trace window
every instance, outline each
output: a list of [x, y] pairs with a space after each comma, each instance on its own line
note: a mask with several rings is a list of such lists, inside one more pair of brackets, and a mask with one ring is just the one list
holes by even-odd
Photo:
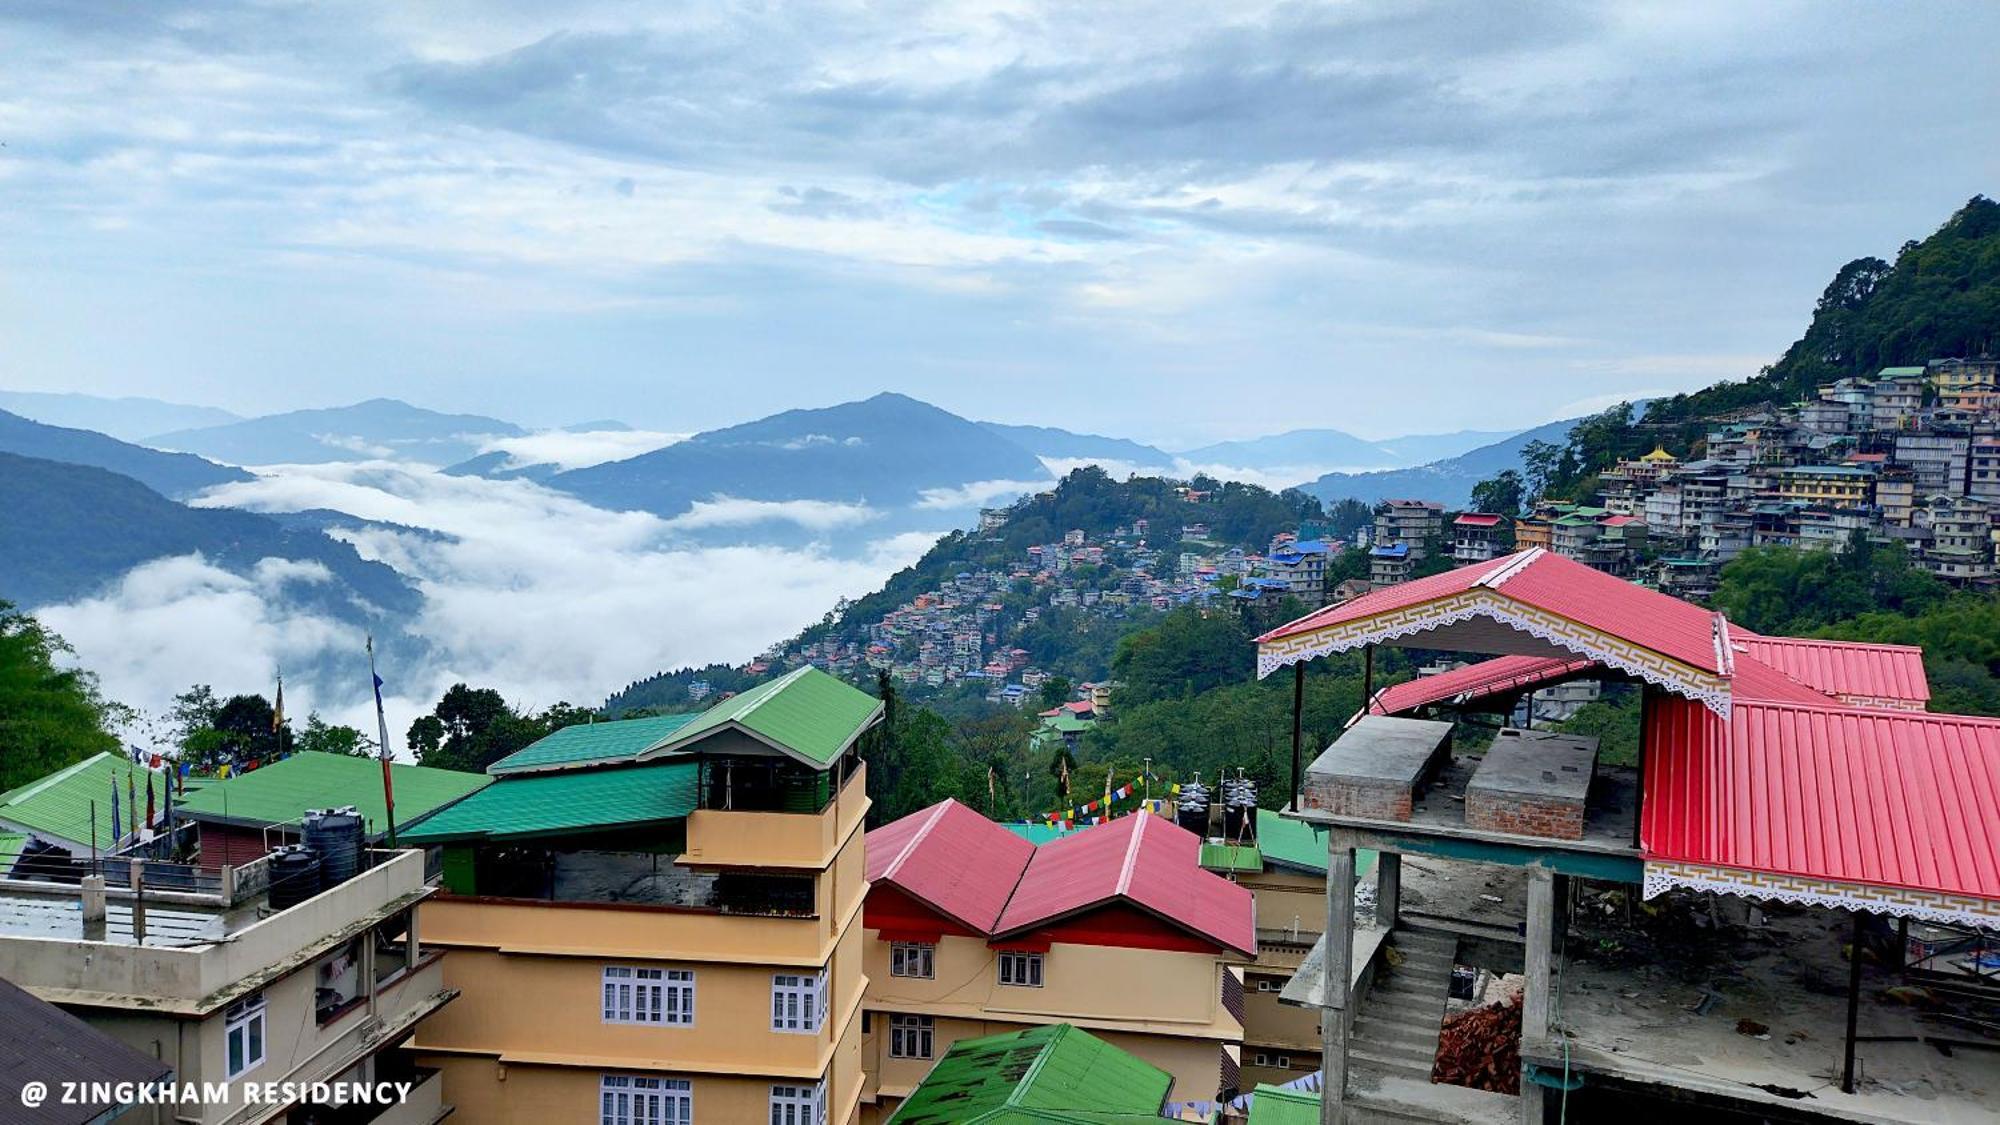
[[933, 1055], [934, 1033], [934, 1019], [929, 1016], [897, 1014], [891, 1016], [891, 1035], [890, 1054], [891, 1058], [931, 1059]]
[[693, 971], [607, 965], [602, 973], [603, 1017], [604, 1022], [692, 1026], [694, 1019], [695, 986]]
[[1261, 1067], [1267, 1067], [1271, 1065], [1270, 1058], [1266, 1053], [1257, 1053], [1254, 1057], [1254, 1065]]
[[600, 1125], [692, 1125], [692, 1094], [690, 1080], [631, 1075], [603, 1075], [600, 1081]]
[[935, 945], [928, 943], [894, 942], [891, 951], [891, 976], [930, 979], [934, 979], [934, 959]]
[[256, 1068], [265, 1060], [266, 1020], [266, 1003], [260, 992], [237, 1000], [225, 1010], [225, 1031], [227, 1056], [226, 1077], [232, 1080]]
[[1003, 952], [999, 954], [999, 982], [1003, 985], [1031, 987], [1041, 987], [1043, 982], [1043, 955], [1039, 953]]
[[824, 1016], [826, 979], [824, 974], [812, 975], [777, 974], [773, 976], [772, 997], [772, 1030], [795, 1033], [814, 1033], [821, 1029]]
[[822, 1125], [825, 1120], [824, 1083], [807, 1086], [793, 1085], [775, 1085], [771, 1087], [770, 1110], [770, 1125]]
[[1291, 1060], [1289, 1056], [1279, 1055], [1276, 1060], [1276, 1067], [1284, 1069], [1290, 1069], [1291, 1065]]

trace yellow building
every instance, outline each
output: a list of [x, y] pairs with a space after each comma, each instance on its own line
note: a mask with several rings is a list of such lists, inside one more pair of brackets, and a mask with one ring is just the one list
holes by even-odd
[[1870, 469], [1852, 465], [1808, 465], [1790, 467], [1780, 470], [1777, 489], [1780, 499], [1835, 507], [1864, 505], [1871, 502], [1875, 475]]
[[891, 1113], [954, 1042], [1043, 1025], [1070, 1023], [1172, 1075], [1175, 1099], [1203, 1100], [1240, 1087], [1244, 994], [1241, 966], [1257, 955], [1252, 895], [1199, 865], [1200, 838], [1157, 815], [1137, 813], [1037, 846], [955, 801], [946, 801], [873, 831], [867, 836], [871, 887], [864, 919], [867, 1027], [862, 1050], [872, 1121]]
[[447, 978], [461, 1002], [421, 1028], [419, 1057], [443, 1072], [447, 1095], [468, 1121], [482, 1123], [679, 1123], [696, 1120], [808, 1125], [854, 1121], [861, 1095], [862, 907], [866, 891], [862, 825], [869, 805], [854, 742], [882, 716], [879, 701], [809, 667], [718, 703], [708, 712], [569, 727], [490, 767], [496, 782], [423, 823], [406, 839], [441, 850], [444, 890], [422, 908], [425, 941], [448, 949]]

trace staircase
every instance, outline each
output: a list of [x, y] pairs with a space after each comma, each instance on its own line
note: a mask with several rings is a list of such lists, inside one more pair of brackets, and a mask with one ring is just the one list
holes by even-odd
[[1456, 937], [1436, 931], [1399, 928], [1391, 933], [1368, 990], [1358, 1003], [1349, 1046], [1350, 1068], [1357, 1075], [1372, 1074], [1430, 1081], [1456, 948]]

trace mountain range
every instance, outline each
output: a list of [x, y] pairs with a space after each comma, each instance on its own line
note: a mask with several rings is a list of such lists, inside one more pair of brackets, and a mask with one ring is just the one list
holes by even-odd
[[129, 477], [165, 496], [184, 497], [211, 486], [252, 479], [250, 474], [238, 468], [216, 464], [191, 454], [164, 452], [121, 441], [102, 433], [41, 423], [0, 409], [0, 452], [96, 467]]
[[1257, 438], [1222, 442], [1181, 451], [1174, 456], [1197, 465], [1232, 467], [1270, 473], [1292, 468], [1309, 468], [1319, 472], [1336, 467], [1346, 471], [1402, 468], [1453, 456], [1510, 436], [1512, 431], [1458, 431], [1453, 433], [1408, 435], [1380, 440], [1365, 439], [1334, 429], [1301, 429]]
[[522, 436], [527, 431], [512, 423], [478, 415], [438, 413], [391, 399], [377, 398], [348, 406], [294, 411], [216, 425], [164, 433], [145, 439], [147, 445], [190, 452], [238, 465], [339, 462], [383, 458], [449, 465], [477, 455], [493, 438]]
[[1409, 498], [1435, 500], [1450, 508], [1467, 505], [1474, 485], [1507, 469], [1522, 469], [1521, 453], [1529, 443], [1538, 440], [1561, 444], [1579, 418], [1552, 422], [1479, 447], [1459, 455], [1407, 468], [1367, 472], [1330, 472], [1303, 486], [1303, 490], [1329, 503], [1349, 499], [1371, 504], [1390, 499]]
[[150, 435], [176, 430], [223, 425], [243, 420], [240, 415], [219, 408], [176, 403], [141, 397], [109, 397], [72, 393], [49, 393], [0, 390], [0, 408], [46, 424], [90, 430], [127, 441], [140, 441]]

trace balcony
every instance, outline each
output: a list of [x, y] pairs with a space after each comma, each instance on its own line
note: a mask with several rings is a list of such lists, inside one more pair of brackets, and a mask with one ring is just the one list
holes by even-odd
[[[775, 811], [767, 799], [745, 806], [741, 789], [725, 796], [736, 798], [725, 808], [710, 803], [688, 815], [687, 848], [681, 862], [701, 867], [781, 868], [819, 870], [830, 866], [843, 844], [851, 838], [867, 811], [865, 766], [857, 766], [841, 785], [815, 807], [799, 811]], [[704, 797], [718, 797], [716, 790], [705, 788]], [[774, 798], [773, 790], [752, 790]]]

